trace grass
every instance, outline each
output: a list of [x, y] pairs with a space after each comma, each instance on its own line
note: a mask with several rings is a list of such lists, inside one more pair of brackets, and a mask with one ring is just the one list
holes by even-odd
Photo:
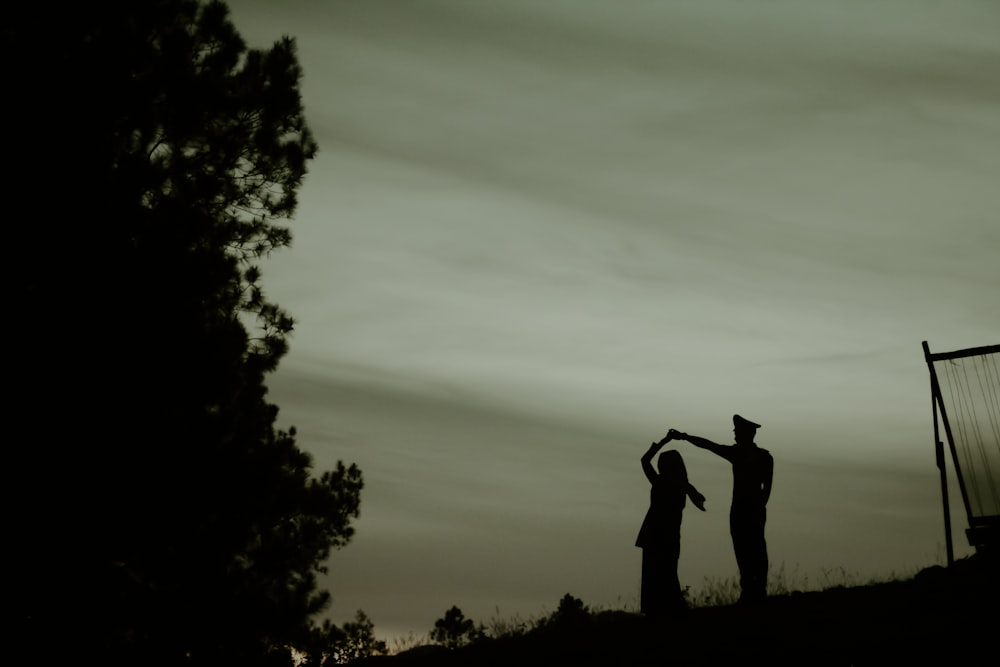
[[413, 631], [406, 635], [394, 637], [390, 646], [388, 646], [388, 655], [394, 655], [399, 654], [407, 651], [411, 649], [426, 645], [430, 642], [430, 637], [428, 633], [422, 634], [418, 634]]
[[565, 665], [705, 665], [764, 662], [773, 665], [824, 665], [949, 664], [963, 645], [960, 638], [986, 638], [995, 634], [995, 616], [982, 611], [1000, 600], [1000, 561], [992, 557], [959, 560], [949, 567], [933, 566], [907, 574], [869, 577], [839, 567], [808, 576], [795, 567], [777, 566], [771, 573], [768, 598], [755, 606], [734, 605], [739, 589], [737, 578], [708, 579], [694, 592], [688, 591], [690, 608], [686, 613], [662, 618], [645, 617], [621, 601], [607, 609], [589, 608], [571, 595], [564, 596], [555, 612], [532, 618], [502, 616], [500, 610], [463, 645], [451, 649], [412, 637], [383, 659], [414, 667], [425, 665], [487, 667], [516, 664], [522, 667]]
[[[911, 572], [903, 574], [892, 572], [884, 576], [867, 576], [852, 572], [843, 567], [824, 569], [813, 575], [801, 572], [799, 566], [788, 567], [783, 562], [769, 573], [767, 590], [770, 597], [840, 588], [850, 588], [904, 580], [916, 575], [917, 567]], [[484, 622], [479, 622], [470, 643], [484, 639], [507, 639], [521, 637], [544, 626], [555, 614], [544, 610], [537, 615], [524, 617], [519, 614], [507, 617], [501, 614], [500, 608], [496, 607], [494, 614]], [[690, 608], [724, 607], [736, 604], [740, 593], [738, 577], [732, 576], [720, 578], [706, 577], [698, 588], [686, 587], [684, 593]], [[416, 648], [433, 644], [429, 633], [419, 634], [412, 632], [406, 636], [394, 638], [388, 652], [390, 656], [400, 654]], [[614, 605], [590, 607], [587, 611], [592, 615], [621, 613], [626, 614], [638, 614], [639, 608], [637, 598], [627, 601], [621, 597]]]
[[[605, 607], [589, 607], [567, 593], [556, 611], [530, 616], [504, 616], [499, 609], [465, 638], [461, 649], [449, 649], [432, 641], [430, 633], [394, 639], [386, 658], [401, 658], [406, 664], [463, 665], [525, 664], [567, 664], [569, 654], [582, 661], [574, 664], [612, 664], [600, 661], [610, 656], [630, 664], [654, 664], [646, 661], [673, 658], [663, 652], [663, 641], [680, 642], [680, 664], [716, 664], [701, 661], [701, 652], [707, 651], [716, 658], [732, 657], [723, 653], [740, 642], [778, 642], [784, 658], [815, 645], [826, 645], [851, 658], [818, 664], [868, 664], [856, 653], [872, 647], [907, 651], [950, 627], [952, 634], [982, 620], [968, 614], [970, 590], [977, 598], [997, 588], [992, 575], [985, 577], [986, 590], [980, 586], [983, 571], [977, 569], [974, 587], [963, 578], [957, 588], [941, 588], [936, 567], [905, 573], [869, 577], [840, 567], [804, 574], [797, 565], [789, 567], [782, 563], [771, 569], [768, 584], [768, 600], [762, 608], [749, 610], [736, 604], [739, 594], [738, 577], [706, 578], [698, 588], [685, 590], [690, 610], [687, 617], [658, 624], [638, 612], [637, 600], [621, 599]], [[720, 627], [733, 641], [717, 642]]]
[[[768, 576], [767, 590], [768, 596], [786, 595], [797, 592], [807, 592], [820, 591], [841, 587], [857, 587], [908, 579], [916, 574], [919, 568], [914, 568], [911, 572], [898, 574], [894, 571], [885, 576], [864, 576], [841, 567], [821, 570], [815, 578], [810, 578], [809, 574], [800, 572], [798, 564], [790, 569], [783, 563], [772, 569]], [[689, 606], [698, 608], [731, 605], [737, 602], [740, 592], [738, 577], [715, 578], [706, 576], [699, 588], [686, 587], [684, 593], [688, 601]]]
[[[519, 615], [505, 617], [501, 615], [499, 607], [496, 607], [494, 615], [485, 622], [480, 622], [469, 640], [476, 641], [481, 638], [490, 639], [512, 638], [522, 636], [540, 626], [548, 616], [544, 614], [526, 618]], [[426, 646], [434, 643], [429, 632], [422, 634], [412, 632], [407, 635], [393, 638], [391, 645], [388, 650], [388, 655], [397, 655], [419, 647]]]

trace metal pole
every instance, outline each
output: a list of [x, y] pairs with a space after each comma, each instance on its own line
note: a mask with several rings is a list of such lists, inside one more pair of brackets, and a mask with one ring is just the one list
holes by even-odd
[[946, 538], [947, 563], [949, 567], [954, 563], [954, 557], [951, 526], [949, 500], [948, 495], [945, 463], [944, 444], [938, 438], [937, 412], [935, 408], [935, 433], [937, 465], [940, 472], [942, 497], [943, 503], [944, 523]]
[[[968, 523], [970, 527], [974, 524], [971, 506], [965, 484], [962, 468], [960, 464], [948, 415], [943, 399], [938, 378], [933, 364], [934, 360], [957, 358], [949, 355], [930, 354], [926, 341], [923, 342], [924, 348], [931, 377], [933, 395], [936, 399], [940, 417], [948, 442], [956, 477], [966, 513]], [[991, 346], [987, 348], [978, 348], [976, 349], [994, 349], [1000, 346]]]
[[946, 539], [947, 565], [951, 566], [954, 562], [954, 557], [950, 515], [950, 508], [947, 487], [946, 465], [943, 442], [940, 440], [939, 429], [938, 405], [940, 398], [940, 391], [927, 342], [923, 341], [923, 346], [931, 377], [932, 409], [933, 415], [936, 464], [940, 473], [941, 489], [943, 505], [945, 533]]

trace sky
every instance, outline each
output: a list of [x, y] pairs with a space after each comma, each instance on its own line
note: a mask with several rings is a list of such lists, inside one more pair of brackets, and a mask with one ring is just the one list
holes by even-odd
[[[290, 351], [270, 380], [270, 397], [320, 472], [341, 460], [359, 464], [366, 480], [353, 541], [332, 555], [322, 583], [334, 597], [324, 616], [340, 624], [362, 609], [383, 638], [426, 634], [453, 604], [476, 622], [533, 617], [552, 612], [567, 592], [594, 608], [638, 608], [640, 550], [633, 545], [650, 497], [638, 458], [671, 427], [730, 444], [734, 412], [762, 424], [756, 439], [776, 460], [766, 533], [773, 573], [797, 589], [904, 574], [945, 560], [945, 541], [924, 339], [934, 353], [1000, 343], [1000, 149], [1000, 4], [967, 0], [705, 0], [682, 2], [567, 0], [489, 2], [473, 0], [229, 0], [232, 19], [251, 47], [266, 47], [285, 34], [298, 43], [306, 118], [319, 144], [292, 220], [293, 245], [262, 262], [264, 290], [297, 320]], [[707, 512], [685, 511], [679, 573], [691, 590], [737, 575], [727, 526], [732, 476], [727, 462], [681, 441], [690, 479], [707, 497]], [[954, 514], [955, 556], [968, 555], [962, 514]]]

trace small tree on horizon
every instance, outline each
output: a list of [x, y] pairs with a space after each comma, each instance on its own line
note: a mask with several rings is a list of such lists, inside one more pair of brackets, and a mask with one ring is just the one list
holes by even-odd
[[374, 633], [374, 624], [364, 611], [358, 609], [353, 620], [349, 621], [338, 627], [327, 619], [322, 625], [316, 627], [308, 646], [303, 646], [302, 654], [303, 664], [307, 667], [328, 667], [332, 665], [347, 664], [358, 659], [389, 654], [386, 642], [377, 639]]
[[474, 639], [476, 632], [475, 625], [473, 621], [464, 617], [463, 613], [456, 605], [447, 610], [443, 617], [435, 621], [435, 626], [430, 635], [432, 641], [441, 644], [450, 649], [458, 648], [468, 643]]
[[583, 601], [567, 592], [561, 599], [556, 610], [549, 616], [541, 620], [536, 626], [540, 629], [573, 629], [588, 625], [592, 620], [590, 611]]

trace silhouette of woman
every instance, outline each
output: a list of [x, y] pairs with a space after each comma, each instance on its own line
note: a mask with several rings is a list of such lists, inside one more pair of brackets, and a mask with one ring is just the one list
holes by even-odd
[[651, 485], [650, 505], [642, 524], [635, 545], [643, 549], [641, 577], [640, 610], [645, 615], [660, 615], [684, 609], [686, 605], [681, 589], [677, 571], [680, 549], [680, 530], [683, 510], [688, 496], [697, 508], [703, 511], [705, 498], [688, 480], [685, 465], [679, 452], [673, 449], [662, 453], [657, 461], [657, 470], [653, 469], [652, 458], [671, 439], [669, 435], [658, 442], [652, 443], [649, 449], [641, 458], [642, 469]]

